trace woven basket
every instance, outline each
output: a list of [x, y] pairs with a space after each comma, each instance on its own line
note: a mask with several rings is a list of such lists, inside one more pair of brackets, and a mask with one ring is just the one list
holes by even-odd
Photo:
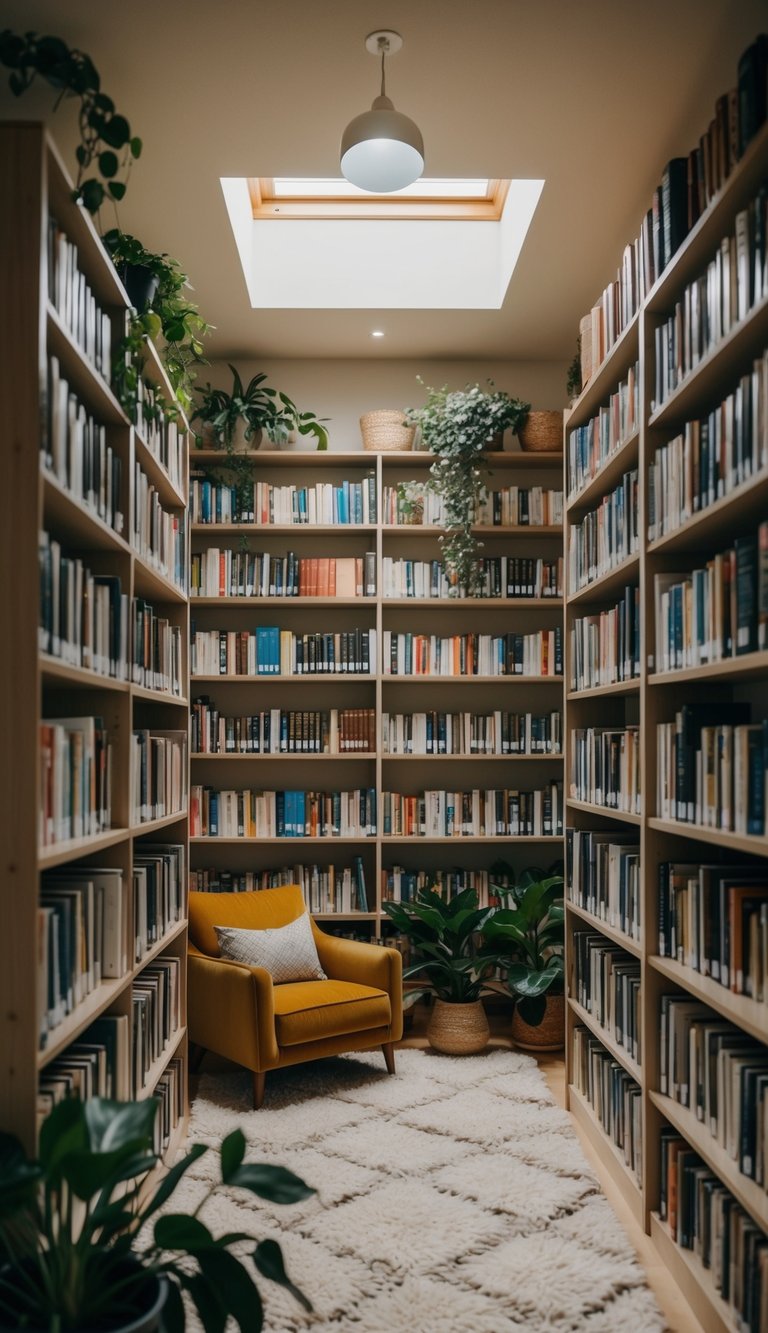
[[395, 409], [381, 409], [365, 413], [360, 419], [360, 424], [364, 450], [374, 452], [405, 451], [412, 450], [416, 427], [406, 425], [404, 411]]
[[545, 1013], [541, 1023], [534, 1027], [525, 1022], [516, 1006], [513, 1014], [511, 1030], [511, 1036], [515, 1046], [526, 1051], [553, 1051], [563, 1048], [565, 1039], [565, 1001], [563, 995], [548, 995]]
[[531, 411], [518, 432], [521, 448], [529, 452], [561, 452], [563, 447], [563, 411], [551, 410]]
[[464, 1055], [477, 1054], [485, 1048], [490, 1036], [488, 1020], [481, 1000], [468, 1003], [449, 1003], [435, 998], [432, 1015], [427, 1030], [428, 1041], [434, 1049], [449, 1055]]

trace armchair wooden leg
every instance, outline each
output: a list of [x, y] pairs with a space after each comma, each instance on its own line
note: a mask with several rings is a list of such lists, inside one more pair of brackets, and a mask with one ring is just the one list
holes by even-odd
[[205, 1048], [195, 1043], [190, 1042], [189, 1049], [189, 1065], [191, 1074], [198, 1074], [203, 1060], [207, 1052]]
[[391, 1075], [396, 1074], [395, 1059], [395, 1047], [393, 1042], [382, 1044], [382, 1051], [384, 1056], [387, 1072]]
[[266, 1072], [255, 1072], [253, 1076], [253, 1105], [255, 1111], [262, 1107], [265, 1092]]

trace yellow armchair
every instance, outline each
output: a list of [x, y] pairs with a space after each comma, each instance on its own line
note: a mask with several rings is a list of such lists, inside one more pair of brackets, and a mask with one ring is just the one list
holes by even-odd
[[248, 893], [189, 893], [188, 1023], [190, 1040], [198, 1049], [199, 1057], [211, 1050], [251, 1070], [254, 1077], [254, 1110], [262, 1105], [267, 1071], [304, 1061], [355, 1050], [366, 1050], [381, 1046], [389, 1073], [395, 1072], [394, 1044], [402, 1035], [402, 959], [397, 950], [342, 939], [323, 933], [312, 920], [312, 928], [320, 962], [328, 980], [274, 984], [269, 971], [220, 958], [214, 926], [263, 929], [287, 925], [306, 911], [300, 887], [294, 885]]

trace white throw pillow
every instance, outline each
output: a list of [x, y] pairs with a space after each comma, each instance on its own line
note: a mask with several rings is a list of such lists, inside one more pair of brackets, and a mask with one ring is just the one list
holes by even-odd
[[215, 926], [221, 958], [263, 968], [270, 972], [275, 983], [328, 979], [321, 967], [312, 931], [309, 914], [305, 913], [284, 927], [252, 930], [223, 926]]

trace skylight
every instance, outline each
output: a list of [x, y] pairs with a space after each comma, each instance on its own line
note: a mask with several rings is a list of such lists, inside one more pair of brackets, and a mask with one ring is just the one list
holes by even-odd
[[[343, 178], [272, 178], [272, 198], [323, 198], [332, 199], [352, 197], [371, 198], [370, 193], [359, 188]], [[488, 199], [491, 182], [487, 179], [455, 179], [421, 178], [406, 188], [386, 196], [386, 198], [475, 199]], [[268, 178], [262, 178], [262, 190], [267, 183]]]
[[375, 196], [342, 178], [247, 178], [253, 218], [257, 220], [373, 219], [402, 220], [438, 219], [474, 222], [481, 221], [499, 222], [510, 185], [508, 180], [482, 178], [422, 178], [400, 191]]

